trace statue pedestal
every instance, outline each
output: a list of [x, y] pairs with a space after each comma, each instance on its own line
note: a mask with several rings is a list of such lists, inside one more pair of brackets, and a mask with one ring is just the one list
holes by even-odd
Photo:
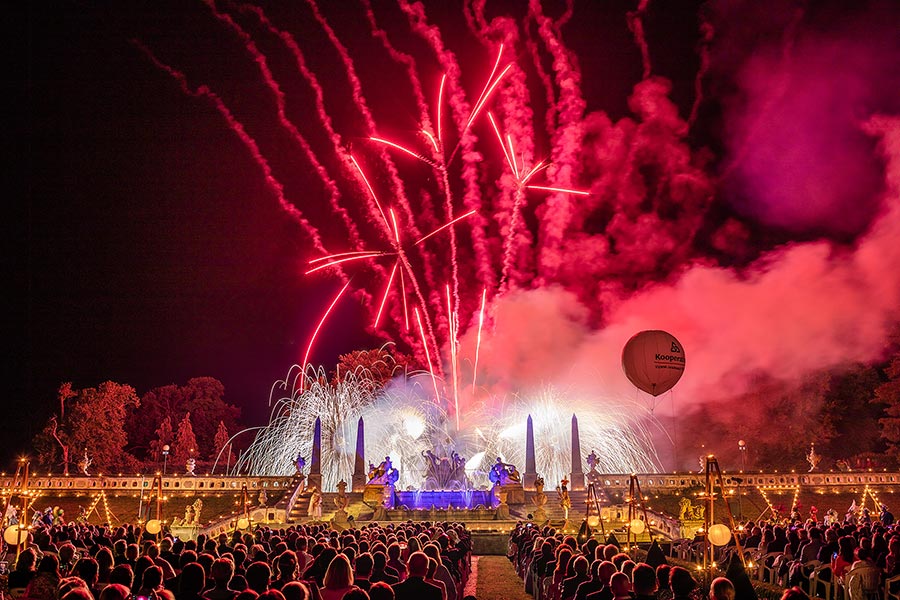
[[506, 504], [513, 505], [520, 505], [525, 504], [525, 490], [521, 484], [506, 484], [508, 485], [499, 486], [502, 491], [506, 493]]
[[187, 525], [177, 526], [173, 525], [170, 529], [171, 534], [181, 540], [197, 540], [200, 530], [200, 525]]
[[310, 473], [306, 480], [306, 490], [314, 487], [321, 492], [322, 490], [322, 475], [319, 473]]
[[333, 519], [333, 523], [338, 524], [344, 525], [348, 523], [348, 513], [344, 510], [339, 508], [335, 511]]
[[535, 490], [535, 482], [537, 478], [537, 472], [528, 472], [526, 471], [523, 475], [523, 488], [530, 490]]

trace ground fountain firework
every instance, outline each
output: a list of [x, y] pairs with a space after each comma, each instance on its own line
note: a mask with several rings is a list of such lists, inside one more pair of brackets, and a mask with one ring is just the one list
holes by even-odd
[[389, 455], [400, 472], [399, 489], [421, 489], [424, 478], [424, 451], [434, 451], [441, 457], [455, 451], [468, 459], [466, 467], [473, 488], [488, 487], [487, 472], [497, 456], [524, 469], [525, 425], [529, 413], [535, 422], [536, 458], [537, 472], [552, 482], [569, 474], [571, 466], [571, 418], [574, 410], [585, 425], [580, 441], [587, 452], [595, 449], [600, 456], [599, 469], [607, 473], [655, 472], [660, 468], [650, 438], [642, 431], [642, 424], [614, 401], [582, 398], [549, 388], [505, 402], [495, 401], [485, 406], [504, 407], [497, 413], [486, 407], [466, 422], [479, 424], [457, 430], [453, 421], [430, 396], [430, 373], [397, 376], [382, 390], [364, 368], [329, 379], [322, 368], [307, 372], [307, 386], [301, 391], [298, 385], [299, 369], [297, 365], [271, 389], [273, 409], [269, 424], [260, 430], [235, 469], [259, 475], [292, 475], [296, 456], [311, 457], [313, 422], [321, 418], [323, 490], [334, 491], [339, 480], [350, 481], [353, 473], [358, 418], [365, 420], [365, 458], [376, 464]]

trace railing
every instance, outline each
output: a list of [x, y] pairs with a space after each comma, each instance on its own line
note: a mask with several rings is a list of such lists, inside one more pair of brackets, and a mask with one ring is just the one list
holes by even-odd
[[[292, 477], [246, 476], [239, 477], [227, 476], [163, 476], [161, 485], [165, 491], [188, 491], [194, 493], [231, 491], [239, 492], [244, 484], [251, 490], [283, 490], [290, 487]], [[78, 491], [103, 489], [110, 490], [150, 490], [154, 475], [120, 476], [33, 476], [29, 478], [28, 489], [34, 490], [63, 491]], [[8, 489], [15, 484], [15, 488], [21, 488], [21, 480], [15, 482], [12, 476], [0, 475], [0, 488]]]
[[[900, 485], [900, 473], [883, 471], [818, 472], [808, 473], [750, 472], [724, 471], [723, 476], [725, 484], [731, 486], [788, 486], [853, 487], [862, 485], [879, 486]], [[163, 477], [163, 489], [167, 491], [189, 491], [195, 493], [231, 491], [238, 492], [245, 483], [250, 490], [290, 490], [293, 482], [293, 476], [231, 476], [211, 475], [194, 476], [174, 475]], [[78, 491], [104, 489], [111, 490], [132, 490], [149, 489], [154, 475], [147, 474], [134, 476], [31, 475], [27, 488], [52, 491]], [[678, 490], [688, 487], [701, 487], [706, 484], [703, 474], [690, 472], [641, 474], [637, 475], [641, 490]], [[628, 489], [630, 476], [626, 474], [601, 474], [598, 484], [606, 488]], [[0, 473], [0, 488], [9, 489], [15, 482], [15, 488], [21, 488], [21, 481], [15, 481], [12, 475]]]

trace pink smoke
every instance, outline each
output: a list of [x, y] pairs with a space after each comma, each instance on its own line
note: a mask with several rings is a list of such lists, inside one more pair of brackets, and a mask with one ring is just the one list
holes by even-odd
[[[703, 265], [689, 269], [672, 284], [657, 284], [613, 306], [604, 327], [596, 330], [589, 325], [590, 308], [572, 292], [556, 286], [512, 293], [496, 301], [494, 329], [488, 342], [482, 342], [479, 379], [503, 389], [520, 389], [551, 382], [583, 387], [604, 395], [636, 396], [620, 367], [621, 350], [628, 338], [639, 330], [661, 328], [674, 334], [685, 346], [687, 361], [686, 373], [675, 389], [676, 402], [683, 407], [726, 401], [747, 392], [756, 376], [792, 381], [810, 373], [857, 361], [871, 361], [881, 357], [888, 334], [900, 319], [900, 248], [895, 236], [900, 227], [900, 117], [876, 117], [867, 122], [864, 131], [875, 139], [888, 164], [884, 212], [852, 249], [826, 242], [798, 243], [768, 253], [741, 271]], [[469, 338], [464, 343], [467, 348], [474, 342]]]
[[[835, 27], [813, 22], [804, 24], [799, 33], [776, 43], [762, 44], [741, 64], [737, 81], [738, 93], [729, 100], [726, 113], [727, 143], [730, 155], [724, 184], [732, 203], [740, 212], [764, 224], [795, 233], [822, 233], [846, 238], [863, 232], [877, 212], [882, 175], [879, 163], [871, 159], [872, 141], [861, 131], [860, 124], [874, 110], [895, 110], [897, 60], [896, 23], [879, 22], [873, 14]], [[893, 107], [884, 106], [883, 99], [894, 97]]]

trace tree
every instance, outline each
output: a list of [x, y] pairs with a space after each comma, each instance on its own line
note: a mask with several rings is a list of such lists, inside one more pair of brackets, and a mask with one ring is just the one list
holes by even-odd
[[127, 426], [132, 446], [135, 450], [154, 451], [155, 429], [168, 417], [172, 423], [180, 423], [186, 413], [191, 412], [194, 433], [196, 437], [196, 449], [199, 455], [206, 456], [212, 451], [218, 424], [221, 420], [229, 430], [237, 430], [240, 411], [236, 406], [226, 403], [224, 399], [224, 386], [218, 380], [209, 377], [191, 378], [184, 386], [174, 384], [152, 389], [142, 397], [140, 409], [132, 413], [129, 417]]
[[900, 459], [900, 349], [893, 356], [885, 369], [886, 380], [875, 389], [874, 400], [885, 405], [885, 416], [878, 420], [881, 427], [881, 437], [887, 442], [888, 453], [896, 459]]
[[[224, 421], [220, 421], [214, 441], [214, 446], [213, 451], [210, 455], [210, 460], [214, 465], [216, 460], [223, 465], [231, 465], [234, 461], [234, 456], [231, 445], [229, 442], [230, 437]], [[228, 448], [223, 452], [223, 450], [227, 444]]]
[[170, 416], [166, 416], [156, 431], [156, 439], [151, 442], [150, 447], [153, 462], [158, 462], [162, 461], [162, 454], [164, 446], [172, 444], [174, 434]]
[[343, 375], [361, 369], [367, 370], [379, 388], [383, 388], [393, 377], [406, 371], [411, 361], [410, 357], [398, 352], [393, 344], [386, 344], [380, 348], [367, 350], [357, 350], [340, 356], [334, 378], [335, 382], [339, 381]]
[[65, 383], [59, 387], [58, 396], [60, 404], [59, 412], [51, 416], [42, 432], [35, 441], [41, 463], [48, 468], [62, 464], [64, 474], [69, 474], [69, 464], [85, 449], [93, 461], [93, 468], [98, 472], [134, 467], [132, 459], [124, 450], [127, 443], [127, 435], [123, 425], [129, 408], [137, 405], [139, 400], [135, 391], [131, 386], [108, 381], [95, 388], [75, 390], [70, 383]]
[[182, 468], [186, 463], [188, 459], [198, 455], [197, 448], [197, 441], [194, 434], [191, 419], [191, 413], [187, 412], [179, 424], [174, 443], [173, 452], [173, 460], [176, 464], [176, 468]]

